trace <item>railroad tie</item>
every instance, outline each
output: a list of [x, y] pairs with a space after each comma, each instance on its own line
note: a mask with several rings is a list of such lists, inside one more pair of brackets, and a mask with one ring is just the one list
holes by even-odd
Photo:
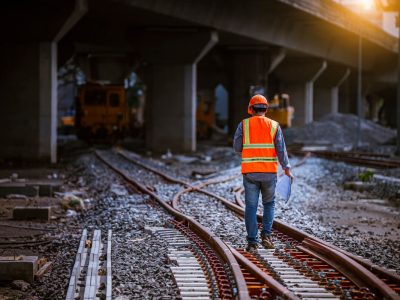
[[317, 283], [319, 282], [308, 278], [285, 262], [285, 261], [274, 254], [275, 249], [259, 249], [258, 252], [261, 257], [275, 270], [285, 285], [294, 293], [301, 298], [305, 300], [319, 300], [317, 299], [326, 300], [341, 299]]
[[171, 268], [172, 273], [179, 290], [180, 294], [182, 300], [194, 300], [192, 299], [200, 300], [211, 299], [211, 297], [209, 281], [201, 263], [196, 257], [190, 247], [191, 245], [191, 241], [179, 231], [171, 228], [155, 227], [146, 227], [145, 230], [165, 240], [168, 244], [168, 260], [178, 265]]

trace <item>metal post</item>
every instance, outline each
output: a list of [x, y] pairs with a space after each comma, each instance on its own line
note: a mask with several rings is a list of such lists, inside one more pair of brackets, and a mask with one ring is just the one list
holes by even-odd
[[397, 147], [396, 154], [400, 156], [400, 8], [399, 6], [398, 15], [398, 21], [397, 19], [398, 25], [398, 32], [399, 34], [398, 39], [399, 37], [398, 46], [398, 64], [397, 69], [398, 73], [397, 92], [397, 114], [396, 118], [397, 126]]
[[357, 96], [357, 114], [358, 118], [357, 129], [357, 141], [356, 148], [360, 148], [362, 138], [361, 137], [361, 120], [363, 116], [363, 112], [362, 89], [362, 38], [361, 34], [359, 34], [358, 53], [358, 75]]

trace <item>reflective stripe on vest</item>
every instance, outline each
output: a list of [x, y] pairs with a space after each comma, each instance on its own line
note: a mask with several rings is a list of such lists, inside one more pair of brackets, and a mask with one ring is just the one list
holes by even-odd
[[259, 162], [276, 162], [278, 161], [277, 158], [272, 158], [258, 157], [254, 157], [252, 158], [244, 158], [242, 159], [242, 163], [246, 163]]
[[243, 120], [242, 126], [243, 132], [242, 168], [242, 173], [260, 172], [275, 173], [278, 171], [278, 161], [274, 144], [274, 140], [279, 124], [273, 120], [260, 116], [255, 116], [250, 118]]

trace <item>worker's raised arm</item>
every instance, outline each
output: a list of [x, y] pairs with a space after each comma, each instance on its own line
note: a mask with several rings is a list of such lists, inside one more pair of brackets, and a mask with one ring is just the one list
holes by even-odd
[[242, 126], [242, 122], [240, 122], [236, 130], [233, 141], [233, 147], [236, 153], [241, 153], [243, 149], [243, 139]]

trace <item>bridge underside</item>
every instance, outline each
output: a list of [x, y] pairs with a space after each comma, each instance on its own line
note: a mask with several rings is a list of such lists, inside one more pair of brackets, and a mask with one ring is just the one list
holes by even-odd
[[[90, 1], [77, 0], [73, 6], [70, 1], [61, 1], [56, 5], [49, 1], [38, 1], [30, 7], [19, 4], [2, 4], [2, 28], [5, 33], [0, 62], [2, 78], [1, 83], [3, 92], [0, 125], [3, 130], [0, 157], [6, 158], [17, 157], [56, 161], [57, 129], [57, 69], [73, 57], [89, 80], [106, 80], [120, 84], [133, 69], [143, 79], [147, 87], [146, 122], [146, 143], [149, 149], [157, 150], [192, 151], [196, 149], [195, 113], [197, 92], [212, 95], [217, 85], [222, 84], [229, 93], [229, 128], [231, 132], [246, 114], [250, 86], [265, 86], [269, 97], [277, 93], [289, 93], [296, 110], [294, 125], [306, 124], [329, 112], [356, 112], [356, 84], [358, 33], [313, 14], [280, 1], [252, 1], [248, 3], [237, 1], [175, 1], [169, 0], [147, 1], [134, 0], [114, 1], [110, 0]], [[396, 63], [395, 39], [389, 37], [366, 24], [360, 32], [363, 37], [363, 96], [374, 94], [390, 95], [394, 90]], [[27, 28], [32, 28], [32, 34], [27, 34]], [[9, 26], [18, 22], [22, 26]]]

